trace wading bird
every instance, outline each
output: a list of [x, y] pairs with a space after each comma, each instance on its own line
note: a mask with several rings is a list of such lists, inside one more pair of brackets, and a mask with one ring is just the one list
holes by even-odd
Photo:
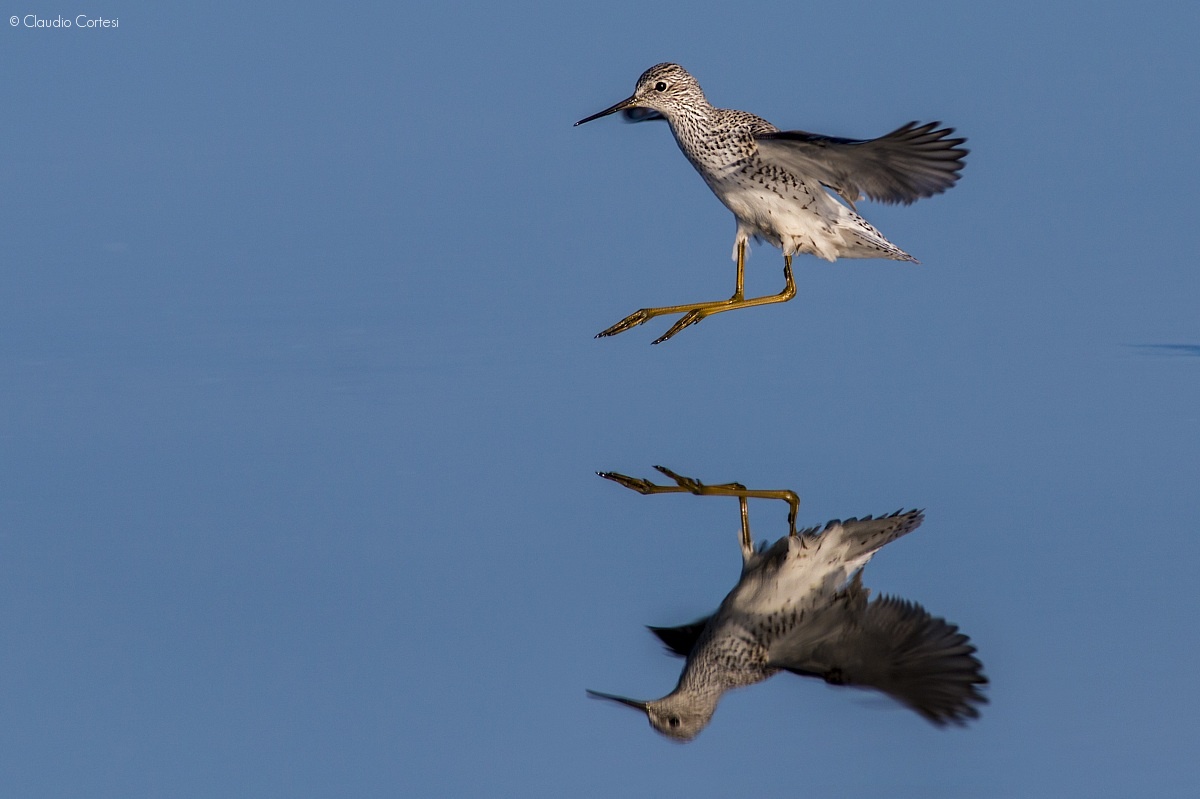
[[[695, 78], [679, 65], [664, 62], [648, 69], [638, 80], [633, 96], [578, 122], [576, 126], [621, 111], [629, 121], [667, 120], [681, 150], [718, 198], [737, 218], [734, 254], [737, 270], [734, 294], [729, 299], [641, 309], [598, 334], [602, 337], [616, 335], [660, 315], [683, 314], [656, 344], [714, 313], [788, 301], [797, 293], [790, 266], [793, 254], [807, 253], [832, 261], [841, 258], [880, 258], [916, 262], [913, 257], [891, 243], [856, 211], [855, 203], [864, 197], [887, 203], [908, 203], [946, 191], [957, 181], [968, 151], [960, 146], [965, 138], [950, 138], [954, 128], [939, 128], [939, 123], [909, 123], [880, 138], [864, 140], [840, 138], [799, 131], [782, 131], [758, 116], [743, 111], [715, 108], [709, 103]], [[753, 236], [783, 250], [786, 287], [777, 295], [745, 298], [743, 284], [746, 245]]]

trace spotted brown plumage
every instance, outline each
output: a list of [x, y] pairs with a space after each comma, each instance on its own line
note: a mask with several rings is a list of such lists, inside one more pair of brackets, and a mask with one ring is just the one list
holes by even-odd
[[[683, 315], [655, 344], [710, 315], [740, 308], [785, 302], [795, 295], [791, 256], [806, 253], [831, 261], [841, 258], [879, 258], [915, 262], [915, 258], [892, 243], [858, 213], [855, 204], [862, 198], [904, 204], [948, 190], [959, 178], [968, 150], [960, 146], [967, 140], [951, 136], [953, 129], [911, 122], [879, 138], [858, 140], [797, 131], [782, 131], [753, 113], [712, 107], [694, 77], [677, 64], [662, 63], [642, 74], [631, 97], [574, 124], [578, 125], [620, 111], [631, 121], [666, 120], [680, 149], [720, 201], [734, 214], [737, 224], [733, 255], [737, 265], [736, 289], [729, 300], [640, 309], [598, 335], [613, 336], [661, 315]], [[744, 261], [748, 241], [753, 238], [780, 248], [784, 255], [785, 289], [778, 294], [746, 299], [743, 292]]]

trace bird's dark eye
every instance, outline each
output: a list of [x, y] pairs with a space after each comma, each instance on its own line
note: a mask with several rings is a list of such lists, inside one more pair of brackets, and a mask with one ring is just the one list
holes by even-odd
[[667, 88], [667, 82], [660, 81], [655, 84], [655, 90], [659, 92], [664, 92]]
[[668, 725], [672, 728], [677, 728], [681, 725], [681, 721], [677, 716], [672, 716], [668, 718]]

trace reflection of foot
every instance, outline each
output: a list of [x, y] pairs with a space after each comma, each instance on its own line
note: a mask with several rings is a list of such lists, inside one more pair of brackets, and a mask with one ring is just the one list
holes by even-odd
[[796, 536], [796, 520], [800, 499], [796, 492], [786, 489], [750, 489], [738, 482], [708, 485], [695, 479], [678, 474], [663, 466], [655, 465], [655, 469], [673, 481], [676, 485], [659, 485], [642, 478], [636, 478], [613, 472], [597, 472], [598, 475], [644, 495], [675, 493], [687, 493], [698, 496], [718, 496], [739, 498], [743, 506], [743, 538], [748, 539], [749, 534], [745, 508], [746, 500], [751, 498], [774, 499], [786, 502], [789, 506], [788, 519], [789, 535]]

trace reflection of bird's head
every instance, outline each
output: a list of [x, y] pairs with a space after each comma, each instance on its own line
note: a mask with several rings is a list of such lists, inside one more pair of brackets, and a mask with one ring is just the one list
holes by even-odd
[[647, 701], [633, 700], [625, 697], [593, 691], [587, 691], [591, 696], [616, 702], [643, 711], [647, 716], [652, 727], [664, 736], [680, 742], [691, 741], [707, 726], [715, 710], [715, 702], [709, 703], [698, 701], [696, 697], [677, 692], [671, 694], [659, 700]]

